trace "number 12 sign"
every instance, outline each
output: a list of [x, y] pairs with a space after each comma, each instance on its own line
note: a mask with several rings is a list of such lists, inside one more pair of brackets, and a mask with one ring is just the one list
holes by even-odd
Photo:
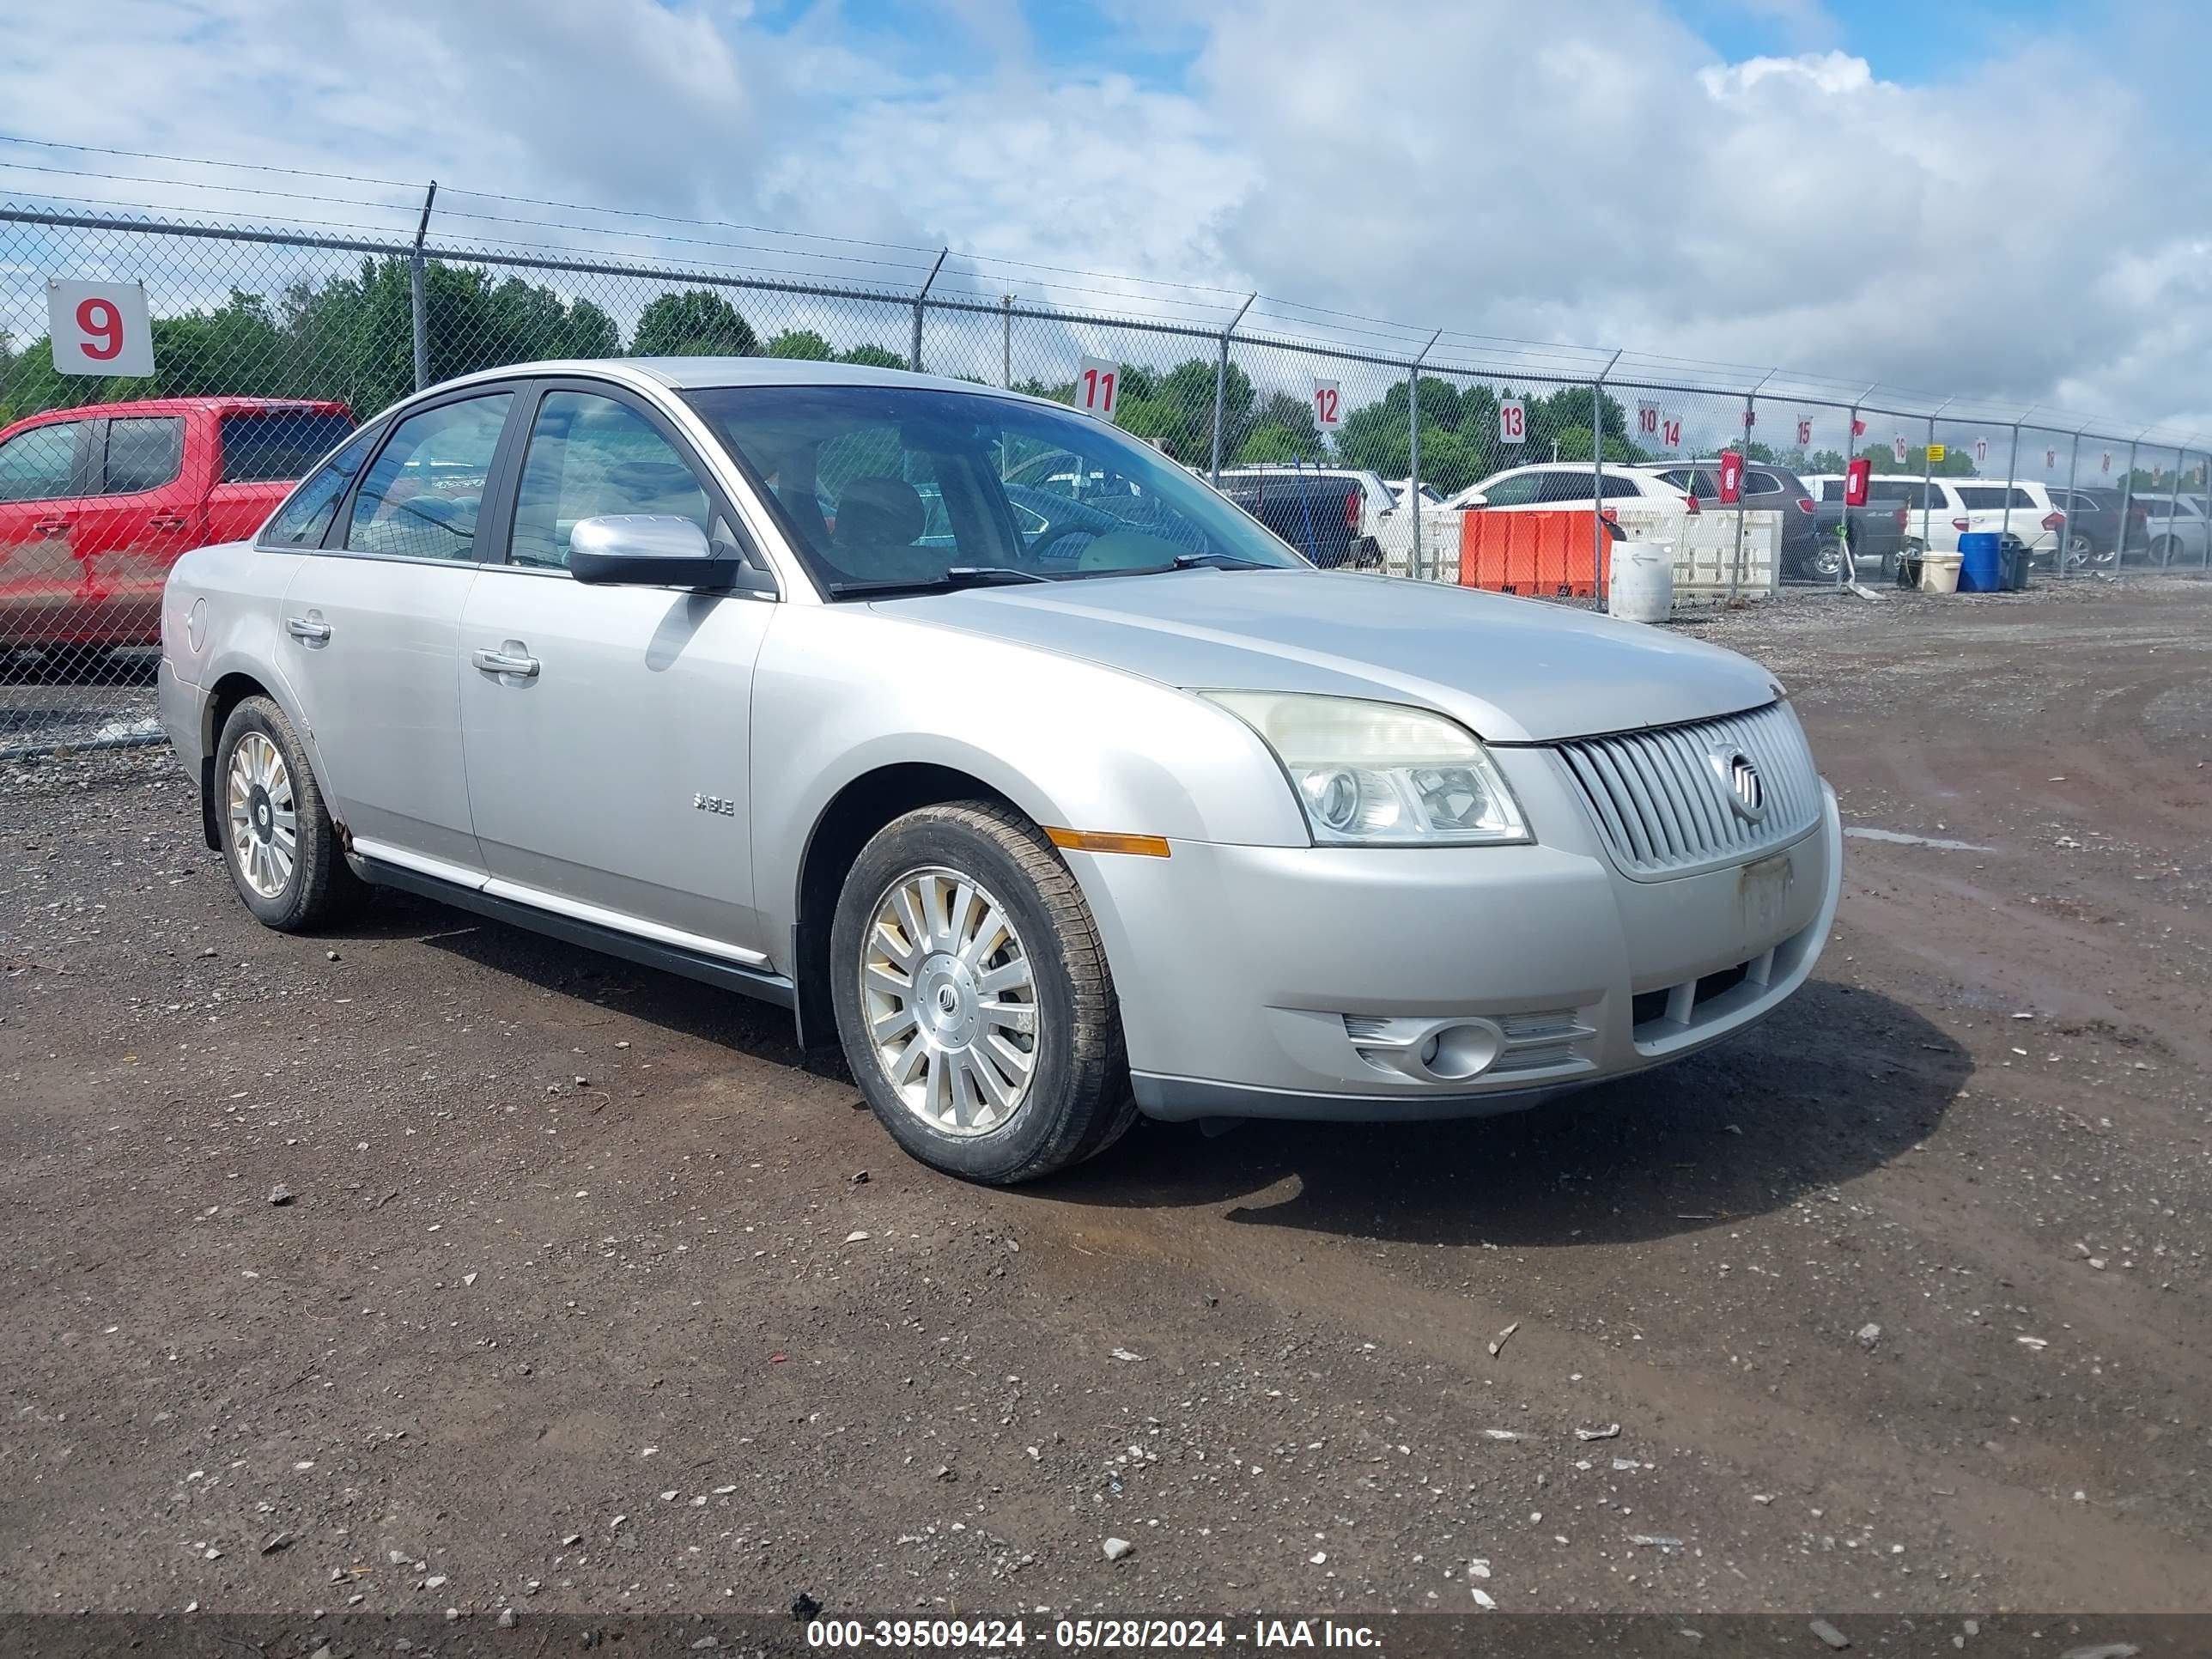
[[1074, 392], [1074, 406], [1079, 410], [1110, 421], [1115, 414], [1117, 404], [1119, 365], [1114, 361], [1088, 356], [1080, 359]]
[[49, 325], [54, 368], [58, 374], [139, 378], [153, 374], [154, 359], [147, 303], [143, 286], [137, 283], [87, 283], [52, 280], [47, 285]]
[[1316, 379], [1315, 382], [1314, 403], [1317, 425], [1323, 429], [1334, 428], [1342, 425], [1340, 382]]
[[1498, 404], [1499, 438], [1501, 444], [1517, 445], [1524, 443], [1526, 436], [1526, 416], [1525, 404], [1520, 399], [1506, 399]]

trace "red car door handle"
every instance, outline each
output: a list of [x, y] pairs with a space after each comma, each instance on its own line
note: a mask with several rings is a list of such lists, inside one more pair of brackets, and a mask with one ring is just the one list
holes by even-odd
[[155, 514], [149, 520], [149, 527], [164, 531], [182, 531], [189, 528], [189, 520], [183, 516], [173, 514]]
[[58, 534], [66, 531], [71, 526], [72, 520], [65, 518], [50, 518], [33, 521], [33, 528], [38, 532], [49, 535]]

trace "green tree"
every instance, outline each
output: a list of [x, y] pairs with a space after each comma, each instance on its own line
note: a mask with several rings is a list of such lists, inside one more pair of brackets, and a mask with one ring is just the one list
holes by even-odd
[[733, 305], [721, 295], [701, 289], [660, 295], [643, 309], [634, 334], [631, 349], [635, 356], [750, 356], [758, 354], [759, 343], [752, 329]]
[[863, 344], [853, 348], [842, 355], [840, 361], [851, 364], [887, 369], [907, 369], [911, 366], [906, 356], [874, 344]]
[[767, 355], [772, 358], [807, 361], [835, 361], [835, 352], [824, 337], [814, 330], [787, 330], [777, 334], [768, 342]]
[[1808, 458], [1804, 470], [1817, 474], [1840, 474], [1846, 470], [1846, 459], [1842, 453], [1830, 447], [1814, 452]]

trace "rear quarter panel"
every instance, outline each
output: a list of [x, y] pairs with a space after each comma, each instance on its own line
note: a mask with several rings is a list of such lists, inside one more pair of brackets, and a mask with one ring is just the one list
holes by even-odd
[[[283, 707], [307, 745], [318, 776], [327, 776], [294, 689], [283, 675], [277, 647], [283, 596], [305, 558], [301, 553], [267, 550], [247, 542], [229, 542], [195, 549], [178, 558], [163, 591], [161, 633], [164, 660], [178, 681], [198, 690], [202, 746], [211, 746], [217, 733], [207, 728], [208, 697], [228, 677], [240, 674], [256, 682]], [[191, 612], [201, 603], [206, 607], [198, 646], [192, 641]]]

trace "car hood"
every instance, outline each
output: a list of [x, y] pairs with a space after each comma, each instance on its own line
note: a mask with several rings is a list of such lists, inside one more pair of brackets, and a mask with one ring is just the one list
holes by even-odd
[[1306, 692], [1421, 704], [1454, 716], [1488, 742], [1533, 743], [1705, 719], [1761, 706], [1778, 695], [1772, 676], [1747, 658], [1660, 629], [1533, 600], [1402, 580], [1308, 570], [1198, 570], [975, 589], [873, 602], [881, 611], [1084, 659], [1177, 687]]

